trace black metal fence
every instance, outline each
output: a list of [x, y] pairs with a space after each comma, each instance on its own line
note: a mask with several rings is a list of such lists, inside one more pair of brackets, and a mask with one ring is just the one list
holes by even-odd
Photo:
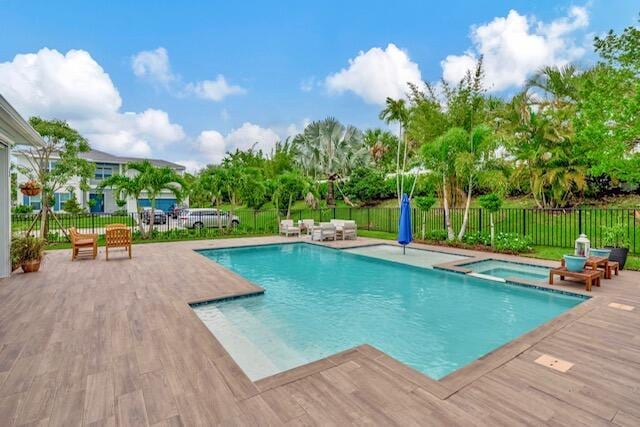
[[[494, 215], [495, 231], [516, 233], [529, 238], [534, 245], [571, 248], [579, 234], [585, 233], [595, 246], [601, 246], [605, 227], [617, 226], [623, 228], [631, 253], [640, 253], [640, 210], [630, 209], [532, 209], [504, 208]], [[210, 216], [203, 214], [192, 214], [186, 219], [180, 216], [159, 215], [155, 217], [153, 238], [157, 240], [173, 240], [214, 237], [230, 234], [272, 234], [278, 232], [278, 218], [285, 218], [274, 209], [256, 211], [243, 209], [233, 211], [232, 215]], [[290, 217], [295, 220], [310, 219], [320, 222], [336, 219], [350, 219], [356, 221], [360, 229], [396, 233], [398, 229], [399, 208], [347, 208], [300, 209], [292, 211]], [[64, 242], [68, 240], [61, 230], [76, 227], [80, 232], [104, 234], [106, 225], [113, 223], [122, 223], [132, 228], [135, 239], [148, 230], [150, 218], [133, 213], [121, 215], [104, 214], [56, 215], [60, 223], [50, 219], [48, 241], [53, 242]], [[414, 208], [412, 212], [412, 224], [415, 238], [420, 238], [424, 232], [428, 235], [441, 234], [446, 230], [444, 209], [436, 208], [425, 211]], [[489, 213], [481, 208], [473, 208], [469, 210], [468, 233], [478, 232], [489, 233], [490, 229]], [[12, 219], [13, 233], [24, 235], [32, 223], [35, 236], [39, 234], [40, 220], [34, 215], [13, 214]], [[454, 230], [458, 230], [463, 220], [464, 209], [451, 209], [451, 219]], [[231, 227], [226, 227], [230, 219], [233, 223]]]

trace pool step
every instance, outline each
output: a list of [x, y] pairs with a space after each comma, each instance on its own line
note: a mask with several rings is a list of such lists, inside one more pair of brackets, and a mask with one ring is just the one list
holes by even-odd
[[212, 304], [204, 309], [198, 310], [198, 314], [203, 321], [221, 343], [250, 379], [254, 381], [272, 375], [281, 371], [265, 353], [257, 346], [246, 337], [244, 332], [220, 310]]
[[246, 339], [251, 340], [253, 345], [262, 349], [268, 349], [268, 356], [273, 364], [278, 367], [280, 371], [289, 369], [293, 367], [305, 364], [310, 362], [303, 355], [286, 343], [285, 339], [277, 333], [277, 324], [266, 324], [259, 320], [249, 311], [243, 307], [236, 306], [231, 310], [225, 311], [225, 314], [229, 320], [235, 324], [235, 327], [241, 330]]

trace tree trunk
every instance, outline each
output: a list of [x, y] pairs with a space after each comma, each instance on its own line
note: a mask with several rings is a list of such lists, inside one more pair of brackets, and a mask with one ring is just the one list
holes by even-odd
[[335, 206], [335, 202], [334, 183], [333, 178], [330, 176], [327, 183], [327, 204], [330, 208]]
[[468, 225], [469, 212], [472, 194], [472, 180], [470, 177], [468, 188], [467, 196], [463, 218], [463, 222], [460, 230], [458, 236], [458, 240], [462, 240], [466, 232], [466, 229]]
[[447, 195], [447, 191], [446, 178], [443, 173], [443, 205], [445, 217], [445, 222], [447, 230], [447, 237], [449, 241], [453, 241], [455, 237], [451, 222], [449, 207]]
[[293, 195], [290, 195], [288, 203], [287, 212], [287, 219], [290, 219], [291, 209], [291, 207], [293, 199]]
[[49, 221], [49, 206], [48, 201], [49, 203], [49, 197], [47, 193], [43, 190], [41, 194], [41, 213], [40, 238], [48, 241]]
[[396, 161], [396, 188], [398, 200], [399, 208], [401, 205], [401, 186], [400, 163], [400, 156], [402, 141], [402, 125], [400, 124], [397, 150]]
[[493, 212], [490, 212], [490, 227], [491, 239], [491, 243], [492, 249], [495, 245], [495, 232], [494, 219]]
[[155, 220], [155, 198], [150, 198], [151, 211], [150, 214], [150, 220], [147, 238], [152, 240], [153, 236], [153, 231]]

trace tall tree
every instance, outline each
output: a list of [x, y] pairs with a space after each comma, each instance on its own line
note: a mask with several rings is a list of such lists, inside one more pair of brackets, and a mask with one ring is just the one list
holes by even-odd
[[179, 174], [169, 167], [156, 167], [147, 160], [139, 162], [132, 162], [127, 165], [127, 169], [135, 171], [139, 174], [139, 180], [143, 187], [147, 197], [149, 199], [151, 208], [149, 227], [146, 237], [150, 239], [153, 235], [153, 229], [155, 221], [155, 215], [156, 199], [163, 191], [168, 190], [175, 196], [178, 201], [182, 199], [183, 193], [186, 189], [186, 183]]
[[363, 140], [362, 133], [356, 128], [352, 126], [345, 126], [333, 118], [328, 118], [322, 121], [315, 121], [307, 125], [303, 133], [296, 136], [293, 141], [297, 160], [302, 166], [304, 171], [314, 179], [321, 176], [327, 180], [327, 204], [335, 207], [335, 191], [334, 187], [340, 178], [348, 175], [355, 167], [367, 164], [369, 160], [369, 151]]
[[84, 189], [88, 188], [87, 180], [94, 174], [94, 165], [81, 157], [80, 155], [90, 150], [89, 144], [85, 138], [65, 121], [59, 120], [46, 120], [39, 117], [31, 117], [29, 121], [31, 125], [42, 137], [44, 144], [39, 147], [18, 147], [27, 160], [28, 166], [23, 170], [29, 178], [36, 180], [42, 188], [41, 201], [42, 211], [40, 237], [47, 239], [49, 227], [49, 219], [48, 212], [55, 193], [68, 185], [68, 181], [73, 177], [77, 176], [80, 180], [80, 186]]
[[118, 200], [125, 200], [128, 198], [134, 198], [136, 205], [136, 211], [138, 220], [138, 224], [141, 236], [145, 236], [145, 231], [141, 220], [141, 207], [139, 201], [141, 195], [145, 189], [145, 184], [141, 181], [142, 176], [138, 174], [132, 177], [126, 175], [116, 174], [104, 179], [100, 184], [98, 188], [101, 190], [105, 188], [111, 188], [114, 192]]
[[[405, 129], [409, 122], [410, 114], [410, 110], [407, 106], [406, 101], [402, 99], [395, 100], [389, 97], [386, 100], [386, 107], [379, 113], [379, 118], [387, 123], [397, 122], [399, 128], [398, 132], [399, 134], [396, 152], [396, 189], [399, 207], [401, 203], [402, 195], [404, 192], [404, 177], [407, 159], [408, 147], [406, 136]], [[401, 163], [401, 151], [403, 154]]]

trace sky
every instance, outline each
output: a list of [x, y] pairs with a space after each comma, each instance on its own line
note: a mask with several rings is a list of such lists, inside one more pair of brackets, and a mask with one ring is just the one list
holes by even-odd
[[547, 0], [531, 1], [340, 1], [305, 2], [284, 0], [276, 2], [160, 1], [63, 1], [0, 0], [0, 21], [3, 25], [0, 41], [0, 92], [25, 117], [32, 115], [66, 120], [86, 137], [94, 148], [115, 154], [166, 159], [183, 164], [191, 171], [221, 160], [225, 152], [257, 146], [269, 153], [275, 142], [302, 131], [307, 123], [330, 116], [363, 129], [387, 126], [377, 118], [387, 96], [406, 97], [407, 82], [457, 82], [482, 54], [486, 72], [485, 85], [491, 94], [506, 97], [518, 91], [529, 76], [543, 66], [573, 63], [586, 67], [595, 61], [592, 46], [593, 36], [639, 23], [640, 5], [634, 0], [594, 0], [580, 3]]

